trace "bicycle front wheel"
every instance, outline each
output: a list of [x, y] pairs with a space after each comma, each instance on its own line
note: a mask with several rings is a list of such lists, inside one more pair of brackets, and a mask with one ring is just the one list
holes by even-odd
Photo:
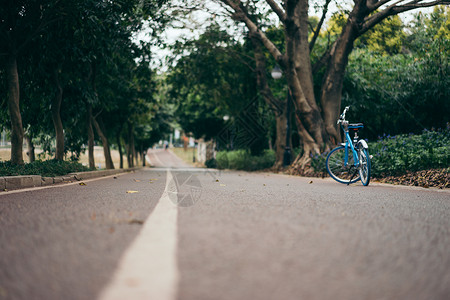
[[347, 164], [345, 164], [345, 146], [339, 146], [331, 151], [328, 155], [326, 161], [326, 167], [327, 171], [332, 178], [337, 181], [345, 184], [354, 183], [360, 180], [360, 174], [355, 166], [355, 162], [351, 151], [349, 148], [348, 155]]
[[370, 161], [370, 157], [367, 149], [363, 148], [359, 150], [358, 149], [359, 162], [360, 164], [359, 169], [359, 173], [362, 184], [365, 186], [369, 185], [370, 179], [370, 167], [371, 169]]

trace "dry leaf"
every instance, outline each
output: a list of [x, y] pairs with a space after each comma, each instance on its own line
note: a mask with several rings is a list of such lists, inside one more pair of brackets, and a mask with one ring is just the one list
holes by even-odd
[[136, 224], [141, 225], [145, 222], [144, 221], [135, 219], [133, 219], [127, 222], [130, 224]]
[[131, 194], [134, 193], [138, 193], [138, 191], [130, 190], [125, 193]]
[[226, 186], [226, 184], [220, 184], [220, 186]]
[[85, 186], [87, 185], [83, 182], [80, 182], [79, 185], [81, 186]]
[[140, 182], [141, 180], [134, 179], [135, 182]]
[[309, 184], [312, 184], [313, 182], [314, 181], [310, 181]]

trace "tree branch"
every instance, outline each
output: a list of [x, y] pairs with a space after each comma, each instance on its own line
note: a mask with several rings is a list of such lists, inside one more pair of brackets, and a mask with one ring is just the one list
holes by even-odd
[[438, 0], [430, 2], [424, 2], [423, 4], [421, 0], [414, 0], [409, 2], [402, 5], [396, 5], [403, 1], [398, 1], [379, 12], [371, 16], [365, 18], [364, 24], [361, 28], [358, 33], [359, 36], [363, 34], [389, 16], [396, 15], [400, 13], [419, 8], [423, 8], [430, 7], [441, 4], [449, 4], [450, 0]]
[[331, 0], [326, 0], [326, 3], [325, 3], [323, 12], [320, 20], [314, 32], [313, 38], [311, 40], [309, 44], [309, 48], [311, 52], [314, 47], [315, 43], [319, 35], [321, 28], [323, 25], [328, 10], [329, 2], [330, 4]]
[[283, 9], [273, 0], [266, 0], [266, 1], [270, 6], [272, 9], [278, 16], [283, 25], [286, 19], [286, 15]]
[[241, 1], [225, 0], [219, 0], [221, 1], [233, 9], [234, 12], [232, 16], [235, 20], [244, 22], [250, 32], [250, 34], [259, 39], [264, 45], [280, 66], [284, 66], [285, 64], [284, 60], [284, 56], [279, 50], [276, 46], [258, 27], [250, 18], [244, 7], [242, 5]]

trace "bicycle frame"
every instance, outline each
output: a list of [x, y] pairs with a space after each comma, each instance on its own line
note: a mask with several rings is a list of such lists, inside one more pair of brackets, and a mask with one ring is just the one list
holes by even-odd
[[355, 162], [355, 166], [357, 167], [359, 166], [359, 162], [358, 155], [356, 151], [353, 143], [350, 136], [348, 128], [346, 131], [343, 127], [343, 131], [345, 132], [345, 143], [342, 143], [342, 144], [345, 148], [345, 156], [344, 160], [346, 167], [348, 164], [348, 159], [349, 145], [352, 152], [352, 154]]

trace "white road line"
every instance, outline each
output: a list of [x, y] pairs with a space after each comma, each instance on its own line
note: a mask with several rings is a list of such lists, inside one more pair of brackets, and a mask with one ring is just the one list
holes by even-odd
[[142, 300], [146, 299], [169, 300], [174, 300], [177, 295], [177, 290], [179, 277], [179, 273], [177, 265], [177, 207], [170, 200], [167, 192], [168, 188], [168, 184], [172, 181], [172, 174], [168, 171], [165, 191], [154, 210], [145, 222], [139, 234], [122, 257], [112, 280], [103, 291], [98, 300], [119, 300], [127, 299]]

